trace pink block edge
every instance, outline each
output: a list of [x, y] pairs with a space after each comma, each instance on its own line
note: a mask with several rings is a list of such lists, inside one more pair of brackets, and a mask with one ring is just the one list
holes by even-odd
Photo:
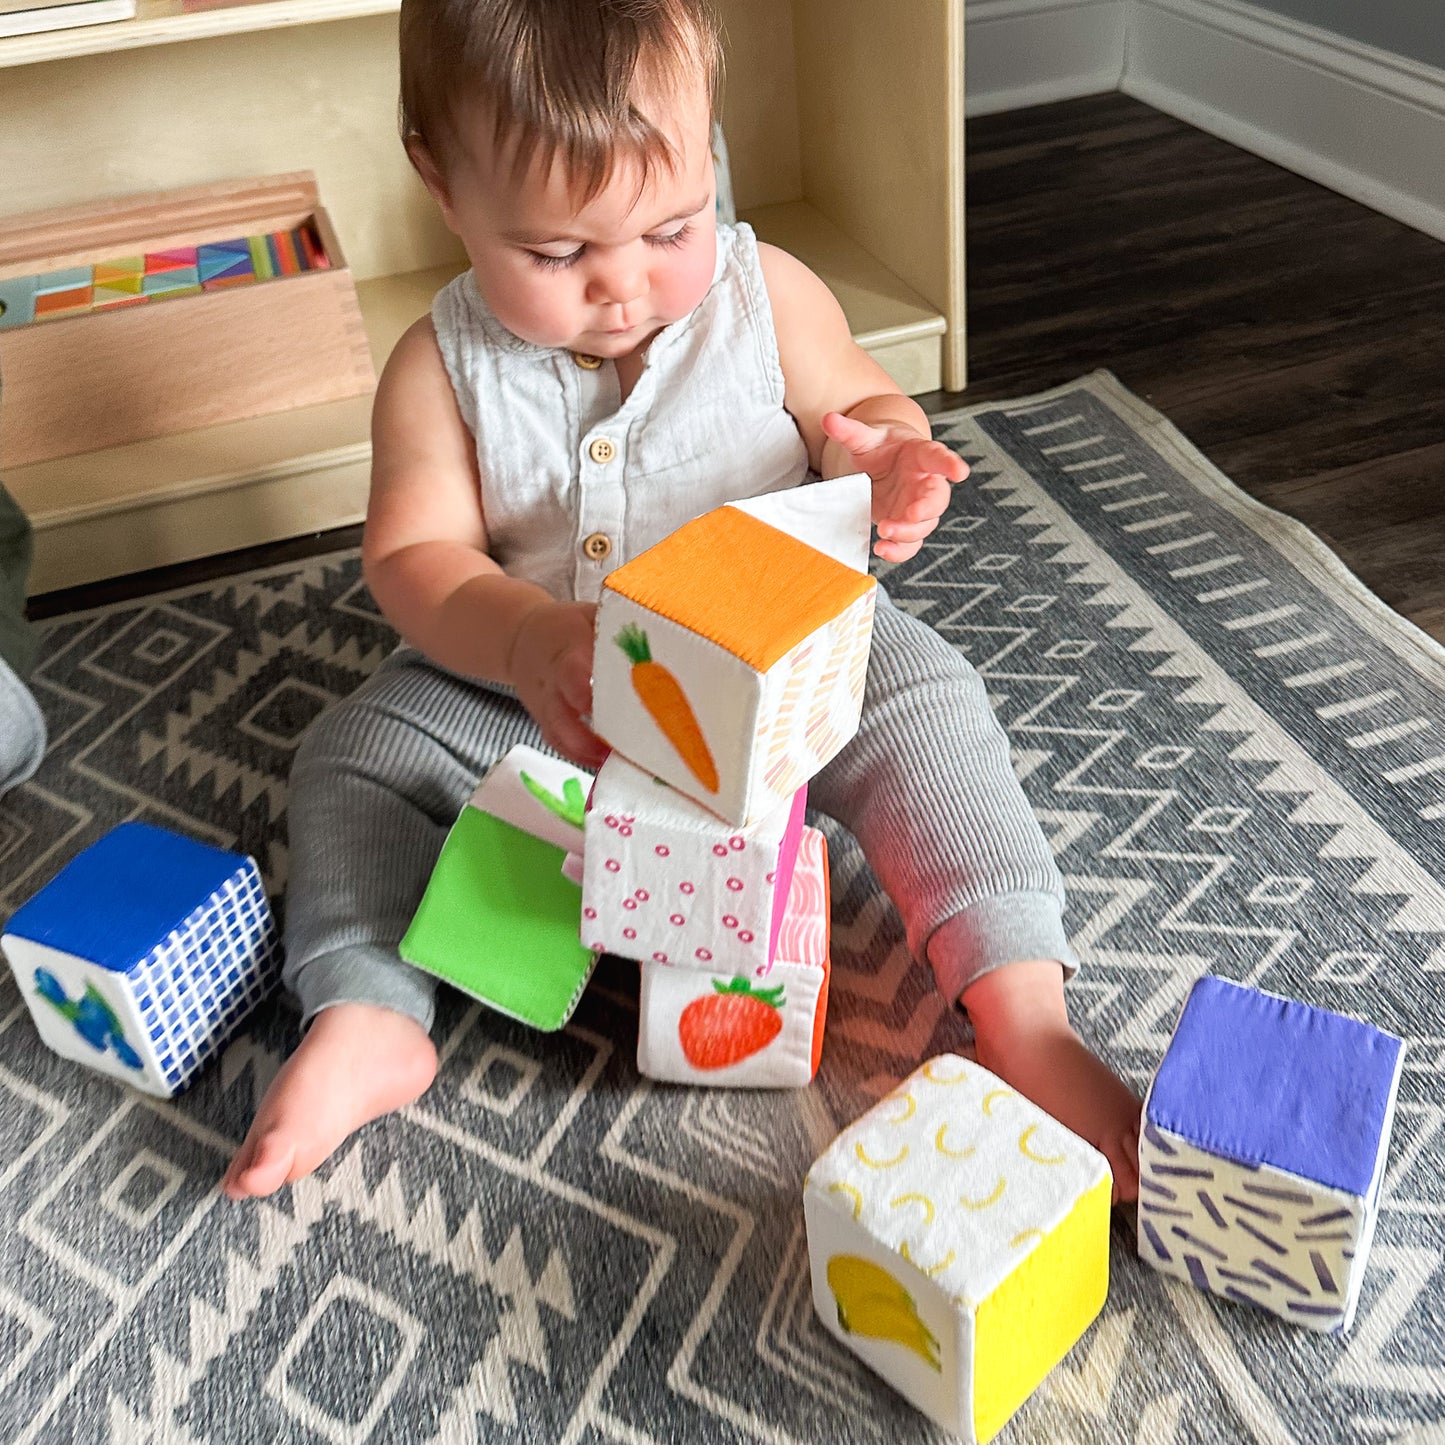
[[780, 845], [772, 905], [767, 960], [769, 967], [773, 963], [786, 910], [805, 820], [807, 789], [806, 783], [794, 796], [787, 825]]

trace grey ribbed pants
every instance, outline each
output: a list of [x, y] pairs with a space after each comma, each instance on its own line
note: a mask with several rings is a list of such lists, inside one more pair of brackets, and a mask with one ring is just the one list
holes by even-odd
[[[851, 830], [904, 920], [914, 955], [930, 962], [950, 1003], [977, 977], [996, 966], [1023, 959], [1055, 959], [1076, 966], [1062, 927], [1062, 882], [1046, 841], [1011, 769], [1006, 741], [975, 670], [931, 628], [893, 606], [880, 590], [860, 731], [809, 786], [809, 804]], [[397, 951], [449, 829], [483, 773], [515, 743], [542, 744], [535, 724], [515, 697], [443, 672], [410, 648], [394, 653], [361, 688], [317, 719], [301, 744], [291, 776], [286, 982], [299, 999], [305, 1020], [334, 1003], [383, 1004], [431, 1025], [437, 981], [400, 961]]]

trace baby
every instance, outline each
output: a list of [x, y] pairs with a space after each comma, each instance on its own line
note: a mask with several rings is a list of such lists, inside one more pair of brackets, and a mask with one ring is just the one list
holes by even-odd
[[[741, 226], [717, 225], [710, 129], [721, 44], [705, 0], [402, 0], [402, 120], [410, 157], [472, 263], [397, 344], [378, 387], [373, 420], [374, 466], [362, 557], [371, 593], [406, 642], [355, 694], [317, 719], [292, 771], [286, 980], [303, 1008], [304, 1039], [275, 1078], [222, 1185], [232, 1197], [265, 1194], [313, 1169], [365, 1122], [414, 1101], [434, 1079], [433, 980], [401, 962], [396, 951], [446, 835], [481, 773], [516, 742], [542, 743], [591, 768], [606, 752], [588, 726], [595, 604], [605, 575], [691, 518], [726, 502], [861, 470], [872, 479], [877, 556], [902, 562], [935, 527], [966, 467], [931, 436], [925, 415], [853, 341], [838, 302], [806, 267]], [[1109, 1156], [1118, 1199], [1136, 1196], [1139, 1101], [1070, 1029], [1062, 985], [1076, 966], [1062, 927], [1062, 882], [1010, 767], [1007, 745], [976, 674], [935, 632], [879, 597], [860, 732], [810, 786], [810, 803], [848, 826], [904, 918], [910, 947], [973, 1020], [979, 1060]]]

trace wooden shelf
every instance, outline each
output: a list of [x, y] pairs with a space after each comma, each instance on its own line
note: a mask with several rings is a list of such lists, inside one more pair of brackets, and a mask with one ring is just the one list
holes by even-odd
[[266, 0], [187, 12], [178, 0], [139, 0], [136, 17], [128, 20], [0, 39], [0, 68], [80, 56], [151, 47], [216, 36], [305, 25], [399, 11], [399, 0]]
[[[30, 587], [36, 593], [355, 522], [363, 517], [370, 475], [369, 396], [360, 396], [16, 468], [5, 479], [36, 526], [36, 556]], [[761, 237], [792, 251], [821, 276], [839, 298], [854, 334], [908, 392], [937, 388], [944, 317], [804, 201], [757, 208], [746, 215]], [[379, 372], [403, 330], [427, 310], [436, 291], [461, 269], [452, 265], [360, 282], [357, 290], [375, 364]]]
[[937, 390], [941, 384], [940, 338], [947, 329], [945, 317], [807, 201], [798, 200], [754, 208], [743, 213], [743, 218], [753, 225], [760, 239], [774, 244], [803, 260], [830, 288], [842, 306], [855, 339], [878, 360], [907, 394]]
[[[0, 211], [23, 215], [134, 193], [304, 170], [314, 173], [358, 286], [372, 352], [380, 365], [399, 334], [458, 265], [459, 250], [397, 143], [395, 112], [398, 0], [263, 0], [185, 13], [182, 0], [141, 0], [134, 19], [0, 41], [0, 174], [7, 179]], [[731, 54], [725, 113], [735, 196], [761, 235], [795, 253], [833, 288], [858, 339], [909, 394], [964, 383], [962, 127], [964, 0], [718, 0]], [[369, 480], [369, 403], [362, 396], [15, 469], [5, 476], [37, 523], [34, 590], [44, 591], [345, 524], [363, 515]]]
[[[12, 469], [5, 480], [34, 523], [37, 549], [29, 588], [35, 593], [355, 522], [363, 517], [368, 487], [370, 396], [360, 396]], [[426, 312], [435, 293], [459, 268], [451, 266], [359, 283], [358, 293], [375, 363], [379, 370], [406, 326]]]

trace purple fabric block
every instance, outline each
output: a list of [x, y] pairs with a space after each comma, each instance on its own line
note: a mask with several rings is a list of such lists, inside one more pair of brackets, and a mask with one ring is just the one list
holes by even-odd
[[1402, 1046], [1400, 1039], [1356, 1019], [1207, 975], [1195, 982], [1149, 1096], [1148, 1123], [1182, 1137], [1211, 1154], [1254, 1166], [1266, 1164], [1359, 1196], [1370, 1194]]

